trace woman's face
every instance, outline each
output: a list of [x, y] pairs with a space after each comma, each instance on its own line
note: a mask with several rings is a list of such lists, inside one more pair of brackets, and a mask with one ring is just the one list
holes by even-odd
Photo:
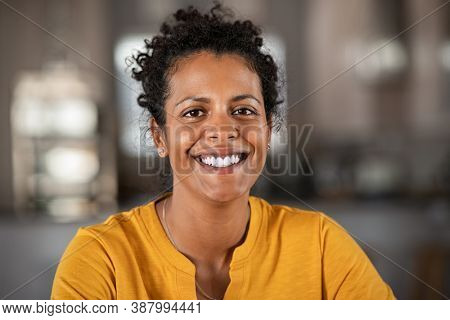
[[230, 201], [248, 192], [255, 183], [265, 164], [267, 151], [271, 130], [266, 118], [262, 92], [258, 75], [250, 69], [242, 57], [232, 54], [217, 55], [205, 51], [190, 56], [179, 61], [169, 81], [170, 92], [166, 102], [166, 135], [156, 144], [165, 146], [170, 160], [174, 178], [174, 189], [182, 187], [194, 192], [207, 199], [220, 202]]

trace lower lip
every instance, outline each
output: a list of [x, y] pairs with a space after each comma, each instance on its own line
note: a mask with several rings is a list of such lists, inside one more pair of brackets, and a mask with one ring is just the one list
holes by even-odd
[[248, 154], [246, 158], [246, 159], [235, 164], [227, 167], [213, 167], [209, 165], [205, 164], [201, 162], [195, 158], [193, 158], [195, 162], [199, 164], [201, 168], [205, 170], [210, 173], [221, 175], [227, 174], [231, 174], [232, 173], [240, 167], [241, 167], [244, 162], [248, 160]]

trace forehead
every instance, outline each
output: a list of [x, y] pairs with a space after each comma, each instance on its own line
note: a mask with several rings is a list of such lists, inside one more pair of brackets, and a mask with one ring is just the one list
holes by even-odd
[[244, 58], [236, 54], [222, 54], [218, 55], [208, 52], [200, 52], [185, 58], [177, 62], [169, 81], [170, 91], [170, 96], [176, 99], [179, 95], [192, 94], [208, 94], [212, 95], [218, 92], [234, 94], [249, 93], [260, 96], [261, 92], [259, 76], [251, 69]]

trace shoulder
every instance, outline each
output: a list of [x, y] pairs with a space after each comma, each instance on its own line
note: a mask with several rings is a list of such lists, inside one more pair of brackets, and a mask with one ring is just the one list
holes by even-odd
[[143, 215], [148, 209], [146, 205], [141, 206], [137, 206], [127, 211], [124, 211], [107, 216], [104, 220], [98, 223], [89, 225], [79, 228], [75, 238], [79, 237], [92, 238], [96, 240], [104, 246], [108, 247], [112, 245], [121, 243], [125, 239], [129, 240], [144, 233], [145, 225]]
[[110, 215], [100, 223], [90, 225], [79, 228], [77, 232], [67, 246], [60, 260], [53, 283], [52, 294], [52, 299], [113, 299], [115, 295], [115, 275], [118, 265], [124, 260], [124, 256], [131, 252], [134, 244], [141, 235], [142, 221], [141, 212], [144, 207], [137, 207], [130, 210]]
[[344, 227], [326, 213], [317, 210], [303, 209], [292, 205], [278, 204], [272, 204], [261, 198], [253, 197], [259, 202], [267, 221], [267, 228], [277, 233], [282, 232], [282, 234], [290, 237], [307, 239], [320, 242], [321, 251], [323, 252], [325, 246], [335, 243], [339, 243], [344, 246], [353, 245], [353, 239]]
[[325, 213], [319, 211], [304, 209], [291, 205], [270, 203], [263, 198], [253, 197], [259, 204], [263, 213], [267, 218], [268, 225], [278, 225], [289, 226], [293, 228], [308, 228], [308, 229], [321, 227], [326, 219], [329, 218]]
[[282, 239], [288, 239], [298, 243], [313, 242], [317, 244], [320, 239], [325, 214], [318, 211], [304, 209], [291, 205], [270, 203], [262, 198], [255, 198], [261, 208], [266, 234], [270, 237], [274, 237]]
[[140, 206], [127, 211], [111, 214], [102, 221], [98, 223], [80, 227], [66, 248], [64, 255], [69, 256], [73, 259], [83, 257], [83, 259], [96, 260], [100, 259], [109, 260], [114, 253], [124, 244], [124, 240], [128, 238], [135, 233], [140, 224], [138, 215], [139, 215]]
[[79, 228], [77, 232], [67, 246], [59, 262], [57, 270], [54, 278], [51, 297], [53, 299], [115, 299], [116, 295], [115, 285], [116, 259], [118, 252], [122, 251], [120, 244], [124, 238], [123, 236], [124, 230], [133, 219], [134, 213], [130, 211], [111, 215], [106, 219], [103, 222]]
[[272, 209], [271, 217], [269, 221], [274, 226], [278, 225], [283, 227], [277, 227], [278, 232], [282, 231], [286, 236], [281, 236], [296, 240], [299, 243], [313, 245], [320, 250], [320, 254], [323, 258], [324, 268], [332, 266], [331, 268], [342, 268], [345, 260], [345, 268], [351, 269], [360, 266], [366, 266], [371, 264], [365, 253], [358, 244], [351, 233], [344, 228], [341, 224], [324, 212], [311, 210], [306, 210], [284, 205], [271, 205]]

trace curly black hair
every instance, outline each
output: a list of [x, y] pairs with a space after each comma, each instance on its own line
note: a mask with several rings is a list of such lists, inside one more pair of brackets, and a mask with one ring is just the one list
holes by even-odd
[[190, 6], [186, 9], [179, 9], [172, 17], [176, 20], [170, 19], [163, 23], [160, 29], [160, 34], [155, 36], [151, 40], [145, 39], [145, 50], [139, 52], [132, 57], [132, 62], [138, 65], [132, 68], [132, 77], [142, 84], [143, 93], [138, 96], [138, 104], [149, 111], [160, 127], [164, 128], [166, 121], [164, 106], [169, 93], [168, 81], [171, 74], [179, 60], [199, 51], [207, 51], [217, 54], [238, 54], [246, 60], [252, 70], [259, 75], [267, 120], [279, 128], [281, 116], [279, 106], [283, 101], [280, 97], [280, 90], [278, 68], [271, 55], [262, 51], [263, 41], [260, 28], [256, 26], [249, 20], [242, 21], [238, 20], [232, 21], [234, 13], [217, 2], [207, 14], [202, 14], [195, 8]]

